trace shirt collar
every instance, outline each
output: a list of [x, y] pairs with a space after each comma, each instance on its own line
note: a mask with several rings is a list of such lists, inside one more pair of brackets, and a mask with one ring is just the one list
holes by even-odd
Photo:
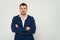
[[[27, 13], [24, 19], [25, 20], [26, 20], [28, 16]], [[22, 21], [23, 19], [21, 17], [21, 13], [19, 16], [21, 19]]]

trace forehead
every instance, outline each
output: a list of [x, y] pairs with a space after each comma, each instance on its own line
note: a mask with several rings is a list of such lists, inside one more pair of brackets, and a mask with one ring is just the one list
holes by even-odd
[[19, 7], [21, 8], [28, 8], [25, 6], [26, 5]]

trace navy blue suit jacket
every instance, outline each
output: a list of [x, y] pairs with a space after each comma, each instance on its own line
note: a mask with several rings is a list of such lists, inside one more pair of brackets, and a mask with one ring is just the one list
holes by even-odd
[[[11, 27], [12, 32], [15, 32], [15, 40], [34, 40], [33, 35], [35, 32], [36, 28], [35, 21], [33, 17], [28, 15], [27, 19], [25, 21], [24, 26], [23, 28], [21, 17], [20, 19], [19, 15], [15, 16], [14, 16], [12, 20]], [[28, 32], [26, 29], [27, 26], [31, 28], [30, 29]], [[16, 24], [18, 24], [19, 28], [16, 28]]]

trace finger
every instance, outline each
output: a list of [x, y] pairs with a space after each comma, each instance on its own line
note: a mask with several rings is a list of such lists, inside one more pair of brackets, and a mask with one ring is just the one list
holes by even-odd
[[17, 27], [18, 27], [17, 23], [16, 26]]

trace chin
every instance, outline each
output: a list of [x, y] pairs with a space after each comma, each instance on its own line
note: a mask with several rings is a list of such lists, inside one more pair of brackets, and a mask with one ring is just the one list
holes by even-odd
[[26, 15], [26, 13], [22, 13], [22, 15]]
[[26, 15], [26, 13], [22, 13], [21, 15]]

